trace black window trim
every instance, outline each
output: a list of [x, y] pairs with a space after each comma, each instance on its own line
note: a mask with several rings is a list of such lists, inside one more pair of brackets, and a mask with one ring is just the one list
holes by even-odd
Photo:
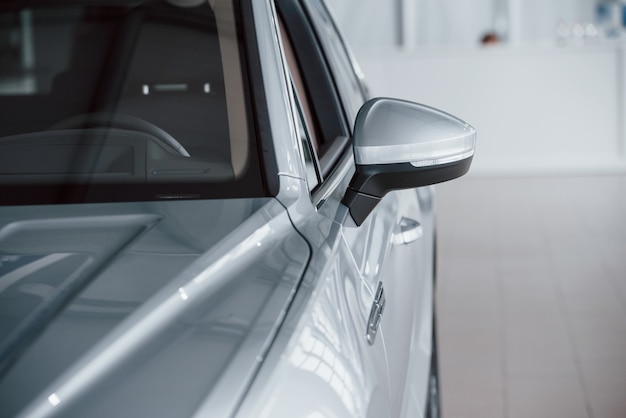
[[[348, 48], [325, 2], [320, 0], [310, 0], [307, 4], [307, 0], [298, 0], [305, 5], [303, 8], [313, 32], [315, 35], [315, 39], [322, 56], [330, 74], [331, 79], [343, 113], [344, 119], [347, 125], [350, 134], [352, 134], [354, 121], [348, 115], [347, 107], [349, 106], [348, 99], [344, 100], [338, 84], [331, 64], [325, 49], [324, 44], [321, 40], [315, 20], [311, 15], [310, 11], [312, 7], [309, 3], [312, 1], [317, 3], [323, 11], [324, 16], [330, 23], [334, 32], [337, 36], [338, 41], [343, 53], [350, 64], [350, 70], [354, 72], [354, 64]], [[364, 103], [367, 97], [362, 81], [354, 73], [355, 77], [353, 81], [357, 84]]]
[[[295, 49], [299, 52], [296, 57], [305, 86], [320, 86], [315, 89], [308, 89], [315, 114], [316, 127], [322, 138], [319, 155], [321, 159], [337, 137], [350, 136], [350, 127], [346, 120], [342, 102], [338, 95], [332, 74], [319, 44], [316, 33], [310, 22], [309, 18], [300, 2], [296, 0], [276, 0], [277, 11], [283, 19], [287, 33]], [[337, 115], [342, 115], [342, 118], [337, 118]]]
[[352, 121], [348, 121], [344, 105], [339, 94], [334, 76], [331, 70], [315, 29], [308, 13], [300, 0], [275, 0], [276, 9], [283, 19], [287, 33], [295, 49], [299, 51], [297, 59], [306, 86], [317, 85], [324, 88], [309, 89], [318, 130], [324, 140], [320, 145], [320, 150], [318, 154], [322, 179], [322, 184], [331, 176], [342, 157], [348, 152], [352, 153], [351, 144]]

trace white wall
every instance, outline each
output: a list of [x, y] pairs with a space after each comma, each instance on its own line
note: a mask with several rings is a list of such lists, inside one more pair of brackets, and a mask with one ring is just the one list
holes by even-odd
[[372, 47], [391, 46], [398, 45], [398, 12], [397, 0], [385, 0], [382, 7], [380, 0], [326, 0], [344, 35], [353, 47], [362, 46]]
[[[595, 0], [423, 0], [397, 0], [386, 3], [387, 8], [368, 0], [330, 0], [329, 3], [355, 52], [374, 95], [404, 98], [437, 107], [463, 118], [476, 127], [478, 132], [478, 147], [472, 173], [534, 172], [626, 171], [626, 33], [622, 42], [595, 39], [589, 42], [571, 40], [564, 45], [556, 42], [556, 26], [560, 20], [569, 24], [593, 21]], [[387, 36], [393, 30], [388, 27], [399, 7], [409, 10], [407, 3], [412, 5], [414, 19], [400, 18], [403, 24], [416, 23], [412, 29], [402, 31], [417, 37], [399, 47], [397, 37]], [[509, 36], [508, 42], [489, 48], [478, 47], [478, 39], [487, 25], [496, 25], [503, 15], [508, 20], [499, 27], [506, 29]]]
[[485, 32], [494, 30], [494, 0], [455, 1], [449, 0], [418, 0], [417, 5], [417, 14], [415, 22], [417, 39], [415, 44], [420, 47], [441, 46], [473, 46], [478, 44], [481, 37]]
[[597, 46], [593, 47], [496, 48], [468, 50], [417, 52], [357, 50], [357, 54], [373, 95], [403, 98], [442, 109], [471, 123], [478, 131], [478, 147], [472, 171], [478, 173], [554, 172], [623, 170], [626, 166], [624, 158], [624, 94], [623, 78], [624, 52], [619, 46]]
[[543, 43], [553, 41], [556, 36], [556, 27], [559, 22], [564, 22], [571, 27], [576, 23], [595, 23], [595, 7], [596, 1], [592, 0], [510, 0], [511, 6], [515, 11], [512, 17], [513, 23], [511, 40], [516, 43]]
[[[571, 25], [575, 23], [594, 22], [596, 0], [398, 0], [387, 0], [383, 2], [372, 0], [326, 0], [333, 12], [350, 44], [357, 48], [370, 47], [407, 45], [421, 47], [460, 46], [472, 46], [477, 44], [482, 34], [495, 29], [502, 31], [502, 35], [515, 43], [551, 42], [556, 38], [556, 26], [561, 20]], [[402, 40], [398, 35], [403, 25], [413, 26], [404, 31], [411, 38]]]

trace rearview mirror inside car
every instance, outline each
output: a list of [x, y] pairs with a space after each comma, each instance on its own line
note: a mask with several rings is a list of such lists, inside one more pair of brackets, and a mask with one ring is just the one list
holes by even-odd
[[462, 176], [469, 170], [474, 153], [476, 134], [475, 129], [464, 121], [439, 110], [423, 105], [406, 101], [386, 98], [376, 98], [368, 101], [361, 107], [356, 119], [353, 140], [353, 146], [356, 170], [343, 200], [356, 224], [360, 225], [386, 193], [393, 190], [415, 188], [443, 182]]

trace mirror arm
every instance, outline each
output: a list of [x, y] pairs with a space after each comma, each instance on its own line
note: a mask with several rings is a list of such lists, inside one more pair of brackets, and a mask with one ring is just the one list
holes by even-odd
[[357, 165], [355, 173], [341, 202], [349, 208], [350, 214], [357, 225], [361, 225], [386, 193], [394, 190], [415, 188], [444, 182], [464, 175], [470, 168], [472, 157], [442, 165], [422, 167], [415, 167], [409, 163], [370, 165]]
[[357, 226], [361, 225], [376, 206], [382, 198], [361, 193], [349, 187], [346, 192], [342, 200], [343, 204], [348, 207], [350, 215]]

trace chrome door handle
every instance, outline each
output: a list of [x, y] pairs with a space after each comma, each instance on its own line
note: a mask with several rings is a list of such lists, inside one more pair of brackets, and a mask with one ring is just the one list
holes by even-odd
[[415, 220], [408, 218], [403, 217], [400, 222], [396, 227], [392, 235], [392, 244], [396, 245], [407, 244], [415, 241], [423, 236], [423, 229], [420, 223]]

